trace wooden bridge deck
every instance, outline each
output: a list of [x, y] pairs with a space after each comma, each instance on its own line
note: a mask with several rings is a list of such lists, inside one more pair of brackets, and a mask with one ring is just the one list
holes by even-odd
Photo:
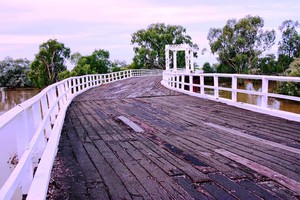
[[[49, 199], [226, 199], [299, 199], [300, 191], [300, 123], [293, 122], [233, 107], [220, 103], [181, 94], [166, 89], [160, 85], [161, 77], [144, 77], [128, 79], [95, 88], [88, 91], [75, 98], [68, 110], [54, 167], [48, 193]], [[145, 132], [136, 132], [127, 124], [120, 120], [118, 116], [123, 116], [139, 126]]]

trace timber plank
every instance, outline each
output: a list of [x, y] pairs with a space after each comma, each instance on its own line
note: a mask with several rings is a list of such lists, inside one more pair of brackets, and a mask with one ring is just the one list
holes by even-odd
[[261, 199], [260, 198], [251, 193], [244, 188], [240, 186], [240, 185], [229, 179], [225, 176], [219, 173], [215, 173], [217, 174], [210, 174], [209, 176], [219, 185], [235, 196], [240, 199], [257, 200]]
[[277, 181], [287, 187], [299, 194], [300, 194], [300, 183], [296, 181], [295, 180], [285, 176], [272, 169], [266, 167], [257, 163], [253, 162], [250, 160], [234, 154], [228, 151], [221, 149], [217, 149], [216, 152], [233, 160], [252, 169], [256, 171], [258, 171], [262, 174], [272, 179]]
[[110, 146], [115, 152], [118, 156], [121, 159], [125, 161], [124, 163], [127, 167], [135, 176], [143, 186], [152, 199], [157, 199], [162, 198], [162, 197], [167, 199], [168, 198], [166, 193], [164, 189], [162, 189], [160, 185], [156, 180], [152, 178], [151, 174], [145, 169], [142, 167], [140, 163], [129, 154], [127, 149], [122, 147], [121, 146], [117, 144], [111, 143]]
[[259, 185], [252, 182], [248, 180], [240, 180], [242, 181], [238, 181], [238, 184], [242, 186], [248, 190], [252, 192], [258, 196], [264, 199], [271, 199], [273, 200], [280, 199], [278, 198], [272, 194], [267, 190], [259, 186]]
[[94, 145], [89, 143], [85, 143], [84, 146], [88, 153], [93, 163], [98, 170], [102, 177], [107, 188], [109, 193], [109, 197], [112, 199], [132, 199], [132, 198], [128, 191], [113, 168], [107, 163], [104, 157], [100, 154], [98, 150]]
[[175, 182], [171, 179], [170, 178], [168, 174], [167, 174], [160, 168], [155, 163], [148, 159], [130, 144], [127, 142], [121, 143], [122, 148], [126, 148], [128, 153], [143, 166], [143, 167], [159, 184], [163, 188], [167, 191], [169, 196], [172, 198], [179, 199], [184, 199], [186, 196], [188, 199], [188, 193], [176, 184], [174, 184]]
[[144, 140], [139, 143], [135, 141], [134, 145], [141, 149], [140, 150], [145, 156], [148, 155], [148, 158], [159, 165], [166, 172], [164, 173], [169, 173], [172, 175], [186, 175], [196, 183], [197, 182], [202, 182], [209, 181], [209, 180], [208, 176], [199, 171], [197, 168], [195, 168], [186, 162], [181, 159], [180, 159], [172, 154], [168, 153], [165, 149], [161, 148], [156, 145], [151, 141], [147, 141], [147, 142]]
[[205, 189], [210, 194], [216, 199], [222, 199], [231, 200], [235, 200], [236, 198], [217, 185], [213, 183], [209, 182], [210, 183], [205, 183], [201, 185], [201, 188]]
[[[83, 169], [83, 174], [85, 178], [85, 181], [87, 186], [88, 192], [91, 196], [92, 198], [94, 195], [98, 195], [103, 196], [105, 200], [108, 195], [106, 190], [106, 186], [103, 184], [104, 182], [102, 178], [93, 164], [90, 159], [78, 137], [76, 133], [75, 134], [76, 130], [74, 130], [71, 124], [69, 123], [65, 124], [65, 128], [67, 128], [66, 135], [66, 136], [70, 142], [70, 143], [73, 147], [74, 155], [78, 164]], [[65, 146], [64, 146], [60, 148], [65, 148]], [[71, 177], [66, 177], [69, 178]]]
[[[131, 78], [117, 82], [102, 85], [85, 92], [75, 98], [68, 109], [63, 132], [69, 141], [69, 153], [73, 152], [68, 159], [61, 157], [64, 161], [79, 167], [78, 174], [82, 173], [81, 184], [77, 189], [77, 193], [86, 195], [91, 199], [117, 199], [121, 198], [132, 199], [243, 199], [297, 199], [294, 185], [287, 185], [272, 177], [268, 177], [261, 171], [244, 165], [216, 152], [216, 148], [229, 151], [242, 158], [258, 164], [297, 182], [300, 178], [300, 158], [297, 153], [288, 151], [291, 146], [297, 152], [300, 147], [299, 135], [300, 123], [287, 121], [282, 119], [248, 111], [221, 103], [189, 96], [166, 89], [160, 83], [160, 77], [144, 77], [142, 78]], [[124, 116], [143, 129], [140, 133], [135, 132], [127, 125], [118, 120], [118, 116]], [[220, 127], [213, 127], [205, 123], [210, 123]], [[60, 151], [67, 147], [60, 145]], [[236, 132], [227, 131], [227, 128]], [[70, 186], [75, 183], [69, 182]]]
[[[223, 148], [227, 150], [230, 150], [241, 156], [245, 157], [250, 158], [255, 161], [271, 168], [273, 168], [290, 177], [292, 177], [296, 180], [299, 180], [299, 173], [297, 173], [297, 167], [293, 165], [289, 164], [289, 165], [286, 165], [281, 162], [283, 162], [280, 158], [276, 159], [276, 157], [264, 156], [264, 153], [258, 150], [257, 152], [250, 148], [252, 147], [246, 148], [238, 143], [231, 143], [230, 141], [226, 141], [227, 137], [220, 135], [206, 133], [202, 135], [207, 139], [204, 140], [208, 143], [213, 144], [215, 149], [219, 148]], [[194, 140], [198, 141], [198, 138], [195, 137]], [[287, 166], [288, 166], [289, 170], [287, 170]], [[224, 137], [225, 139], [222, 138]]]
[[142, 197], [146, 198], [150, 198], [149, 194], [146, 192], [144, 188], [136, 178], [124, 164], [127, 161], [121, 159], [117, 157], [113, 151], [109, 148], [105, 142], [100, 140], [95, 140], [94, 143], [98, 150], [103, 156], [113, 169], [114, 169], [118, 176], [120, 178], [127, 189], [131, 196], [136, 198], [138, 197], [142, 198]]
[[[296, 162], [294, 161], [298, 159], [296, 158], [298, 157], [291, 157], [292, 158], [287, 161], [292, 162], [295, 164], [296, 164], [299, 163], [297, 160]], [[288, 152], [287, 152], [285, 157], [290, 157], [289, 155], [291, 154]], [[272, 148], [274, 149], [269, 150], [272, 151], [271, 154], [275, 154], [274, 153], [273, 151], [277, 149]], [[204, 129], [202, 128], [207, 129], [209, 128], [205, 127], [201, 128], [199, 126], [199, 129]], [[245, 140], [246, 144], [242, 144], [245, 145], [247, 145], [248, 142], [250, 142]], [[254, 147], [255, 148], [257, 147], [255, 146], [260, 146], [258, 145], [257, 144], [257, 142]], [[277, 151], [280, 152], [281, 156], [282, 154], [282, 152], [281, 151]], [[195, 127], [190, 128], [190, 130], [191, 130], [192, 132], [192, 129]], [[198, 130], [194, 129], [194, 132]], [[261, 149], [258, 149], [258, 151], [261, 151]], [[240, 138], [238, 138], [239, 140], [240, 142]], [[286, 164], [287, 163], [283, 164], [286, 165]], [[253, 145], [252, 143], [251, 145]], [[262, 146], [261, 144], [260, 147], [261, 146]], [[223, 133], [222, 134], [223, 136]]]

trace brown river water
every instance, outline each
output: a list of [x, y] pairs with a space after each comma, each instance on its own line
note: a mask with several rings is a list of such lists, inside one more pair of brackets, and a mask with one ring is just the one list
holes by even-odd
[[[29, 88], [23, 89], [8, 89], [0, 88], [0, 115], [6, 112], [10, 109], [32, 97], [40, 92], [40, 89], [33, 88], [27, 89]], [[271, 98], [269, 98], [268, 103], [268, 107], [275, 109], [287, 111], [296, 113], [300, 114], [300, 102]], [[238, 101], [252, 104], [257, 105], [261, 104], [260, 103], [260, 97], [253, 95], [238, 93]], [[259, 86], [258, 86], [254, 84], [250, 83], [245, 85], [239, 86], [240, 89], [254, 90], [256, 91], [260, 90]], [[220, 91], [220, 96], [226, 98], [230, 99], [231, 97], [231, 93], [229, 92], [224, 91]], [[206, 91], [206, 93], [213, 93], [213, 91]]]
[[0, 88], [0, 115], [6, 112], [17, 105], [21, 103], [34, 96], [40, 92], [40, 89], [34, 88], [24, 88], [12, 89], [8, 89]]

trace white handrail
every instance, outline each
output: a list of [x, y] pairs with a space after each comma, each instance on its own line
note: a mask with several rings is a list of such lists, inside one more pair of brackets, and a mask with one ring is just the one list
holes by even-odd
[[0, 159], [0, 200], [15, 198], [20, 199], [22, 194], [28, 194], [27, 199], [45, 199], [46, 197], [52, 167], [57, 150], [62, 127], [67, 108], [74, 97], [91, 88], [104, 84], [132, 77], [143, 76], [162, 75], [162, 70], [140, 70], [129, 70], [106, 74], [89, 75], [77, 77], [72, 77], [57, 83], [48, 86], [35, 96], [0, 116]]
[[[300, 114], [274, 109], [268, 107], [268, 98], [278, 98], [286, 100], [290, 100], [295, 101], [300, 103], [300, 97], [285, 95], [269, 92], [269, 81], [284, 82], [300, 82], [300, 77], [267, 76], [261, 75], [233, 74], [205, 73], [195, 74], [197, 73], [180, 72], [178, 71], [174, 72], [170, 70], [163, 72], [163, 80], [160, 82], [167, 88], [194, 96], [200, 97], [222, 102], [228, 104], [258, 112], [283, 118], [295, 121], [300, 121]], [[244, 79], [257, 80], [261, 81], [261, 91], [252, 91], [238, 88], [238, 79]], [[258, 95], [261, 99], [261, 105], [256, 105], [250, 104], [243, 102], [238, 102], [237, 95], [238, 93], [242, 93], [252, 95]], [[221, 78], [231, 79], [231, 87], [225, 87], [219, 86], [220, 77]], [[223, 90], [231, 93], [231, 99], [224, 98], [220, 96], [219, 92]], [[205, 93], [205, 89], [209, 89], [213, 90], [213, 95]], [[208, 85], [204, 78], [211, 78], [212, 84]]]

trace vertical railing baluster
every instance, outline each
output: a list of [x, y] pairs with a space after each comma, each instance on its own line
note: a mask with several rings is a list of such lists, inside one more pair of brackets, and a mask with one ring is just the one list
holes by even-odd
[[263, 77], [262, 78], [262, 92], [261, 101], [261, 105], [263, 108], [267, 108], [268, 106], [268, 84], [269, 86], [268, 81], [268, 80], [265, 76]]
[[[16, 122], [17, 122], [17, 127], [15, 127], [21, 131], [17, 131], [16, 137], [18, 152], [18, 159], [19, 161], [24, 152], [30, 148], [30, 145], [29, 145], [34, 127], [29, 125], [32, 124], [34, 120], [32, 114], [29, 109], [25, 109], [21, 114]], [[30, 185], [33, 178], [33, 171], [31, 159], [27, 162], [25, 168], [27, 169], [23, 171], [22, 177], [20, 181], [20, 185], [22, 186], [22, 192], [23, 194], [27, 194], [29, 190]]]
[[184, 90], [185, 82], [185, 76], [183, 75], [181, 75], [181, 90]]
[[236, 76], [233, 75], [232, 78], [232, 93], [231, 98], [233, 102], [237, 102], [237, 80], [238, 80]]
[[193, 92], [193, 77], [190, 73], [189, 78], [189, 91], [192, 92]]
[[214, 97], [217, 98], [219, 97], [219, 89], [218, 86], [219, 88], [218, 80], [218, 76], [216, 75], [212, 76], [214, 77]]
[[202, 75], [200, 75], [200, 94], [204, 94], [203, 95], [205, 94], [204, 81], [204, 76]]

